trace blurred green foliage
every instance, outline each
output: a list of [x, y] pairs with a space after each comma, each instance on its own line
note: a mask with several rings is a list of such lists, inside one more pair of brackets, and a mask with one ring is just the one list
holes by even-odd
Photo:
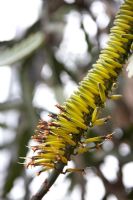
[[[9, 65], [17, 71], [16, 75], [19, 82], [21, 93], [20, 98], [11, 100], [10, 97], [7, 102], [0, 103], [0, 110], [2, 114], [12, 111], [17, 111], [19, 114], [17, 125], [14, 129], [14, 137], [13, 141], [1, 144], [0, 149], [4, 150], [6, 149], [10, 151], [10, 156], [5, 178], [2, 189], [2, 198], [7, 199], [11, 197], [8, 194], [14, 186], [14, 182], [19, 176], [25, 181], [25, 195], [23, 199], [29, 199], [29, 184], [33, 179], [25, 173], [24, 165], [17, 164], [20, 162], [20, 157], [25, 157], [28, 150], [27, 146], [33, 133], [39, 118], [41, 118], [44, 113], [51, 111], [50, 108], [45, 109], [34, 105], [33, 101], [37, 88], [40, 84], [44, 84], [52, 89], [53, 93], [60, 103], [65, 99], [64, 87], [67, 87], [67, 80], [65, 84], [63, 79], [63, 74], [71, 81], [76, 84], [80, 81], [87, 71], [96, 60], [98, 56], [99, 51], [103, 46], [102, 42], [104, 38], [108, 36], [109, 29], [112, 25], [113, 20], [120, 1], [109, 0], [95, 1], [89, 0], [87, 1], [77, 0], [70, 4], [62, 0], [50, 1], [46, 1], [43, 1], [42, 12], [37, 22], [28, 29], [19, 41], [14, 39], [10, 48], [8, 42], [5, 43], [1, 42], [0, 61], [0, 65]], [[107, 108], [104, 112], [104, 114], [111, 113], [112, 121], [105, 126], [99, 129], [95, 128], [87, 134], [100, 135], [110, 132], [116, 128], [120, 128], [114, 137], [108, 144], [104, 144], [103, 148], [95, 152], [87, 153], [75, 159], [75, 165], [83, 167], [87, 166], [92, 167], [91, 169], [103, 182], [106, 192], [103, 200], [107, 199], [110, 194], [114, 194], [119, 200], [133, 199], [133, 191], [131, 187], [127, 189], [123, 182], [123, 175], [122, 170], [124, 165], [133, 161], [132, 148], [133, 150], [133, 108], [132, 104], [133, 96], [132, 92], [133, 82], [132, 80], [128, 80], [125, 73], [123, 73], [119, 80], [117, 91], [123, 94], [124, 98], [116, 103], [107, 102]], [[68, 54], [65, 60], [57, 54], [61, 47], [67, 23], [66, 22], [66, 16], [69, 16], [73, 12], [79, 13], [80, 30], [84, 35], [84, 39], [87, 46], [86, 56], [86, 60], [79, 59], [79, 55], [76, 55], [74, 61]], [[105, 177], [101, 170], [100, 166], [104, 163], [105, 159], [108, 155], [112, 155], [116, 157], [119, 163], [119, 169], [116, 180], [110, 181]], [[82, 175], [78, 174], [68, 174], [67, 177], [71, 180], [70, 191], [78, 184], [81, 188], [81, 200], [85, 200], [86, 181]], [[100, 26], [98, 19], [94, 11], [95, 2], [96, 3], [103, 6], [104, 13], [108, 17], [109, 21], [105, 26]], [[93, 36], [88, 33], [84, 21], [84, 15], [88, 15], [95, 24], [97, 31]], [[9, 131], [13, 128], [7, 125], [6, 119], [4, 123], [0, 120], [0, 126], [3, 132], [8, 129]], [[42, 68], [45, 72], [45, 65], [49, 66], [52, 76], [47, 76], [47, 70], [42, 77]], [[121, 148], [123, 144], [127, 146], [130, 152], [124, 154], [124, 149]]]

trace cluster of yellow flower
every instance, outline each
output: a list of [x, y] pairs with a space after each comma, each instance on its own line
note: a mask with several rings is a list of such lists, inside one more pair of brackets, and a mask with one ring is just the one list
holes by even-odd
[[98, 60], [93, 66], [93, 68], [89, 71], [87, 75], [80, 83], [78, 88], [66, 102], [61, 106], [57, 105], [60, 111], [60, 114], [49, 114], [52, 119], [50, 122], [40, 121], [37, 127], [36, 133], [32, 138], [37, 141], [38, 145], [31, 147], [35, 152], [28, 165], [35, 166], [43, 166], [41, 171], [45, 171], [51, 169], [58, 168], [57, 163], [62, 162], [65, 166], [70, 159], [71, 159], [71, 155], [82, 153], [87, 151], [91, 148], [87, 144], [91, 142], [95, 143], [95, 148], [105, 140], [111, 138], [112, 134], [105, 136], [94, 137], [86, 139], [84, 136], [85, 131], [90, 127], [96, 125], [100, 125], [105, 123], [110, 117], [106, 117], [98, 120], [99, 111], [105, 106], [105, 102], [107, 98], [114, 99], [120, 98], [120, 95], [112, 95], [112, 88], [114, 83], [116, 83], [117, 78], [122, 69], [122, 67], [130, 52], [131, 45], [133, 40], [133, 0], [126, 0], [121, 6], [119, 11], [115, 19], [113, 28], [112, 28], [106, 48], [102, 50]]

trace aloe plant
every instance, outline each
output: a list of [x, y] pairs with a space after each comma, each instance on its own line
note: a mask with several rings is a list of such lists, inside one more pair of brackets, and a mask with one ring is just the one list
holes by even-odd
[[47, 122], [47, 121], [40, 120], [40, 121], [37, 127], [36, 133], [32, 138], [39, 143], [38, 145], [31, 147], [36, 153], [33, 155], [30, 162], [28, 162], [27, 166], [41, 166], [42, 168], [39, 173], [49, 170], [53, 170], [50, 178], [46, 181], [44, 183], [36, 195], [31, 199], [41, 199], [47, 192], [56, 179], [60, 173], [62, 173], [77, 171], [82, 171], [82, 169], [68, 169], [64, 172], [63, 169], [67, 164], [70, 159], [71, 161], [71, 156], [83, 153], [90, 150], [88, 143], [95, 142], [95, 146], [92, 148], [97, 148], [103, 141], [112, 137], [112, 133], [108, 134], [105, 136], [101, 136], [89, 138], [86, 139], [85, 132], [90, 128], [96, 125], [100, 125], [105, 123], [110, 117], [107, 117], [99, 119], [98, 117], [99, 113], [105, 106], [106, 99], [110, 99], [114, 100], [119, 99], [121, 95], [112, 95], [112, 89], [117, 80], [118, 77], [122, 70], [123, 66], [128, 58], [130, 54], [131, 45], [133, 40], [133, 0], [126, 0], [121, 6], [115, 18], [114, 22], [114, 26], [111, 28], [108, 42], [104, 50], [102, 50], [99, 57], [97, 61], [88, 72], [84, 79], [80, 82], [77, 89], [63, 105], [56, 105], [60, 112], [59, 114], [50, 114], [51, 120]]

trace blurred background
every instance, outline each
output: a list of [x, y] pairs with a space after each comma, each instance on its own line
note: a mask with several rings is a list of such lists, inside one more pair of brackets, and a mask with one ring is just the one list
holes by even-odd
[[[0, 5], [0, 106], [0, 199], [5, 200], [28, 200], [30, 196], [36, 192], [44, 179], [48, 176], [47, 172], [40, 175], [36, 176], [37, 169], [26, 169], [18, 162], [24, 162], [19, 158], [32, 155], [27, 146], [33, 145], [33, 141], [30, 139], [33, 134], [37, 123], [40, 118], [46, 120], [48, 119], [48, 113], [54, 113], [58, 111], [54, 105], [58, 103], [62, 104], [66, 98], [68, 98], [76, 87], [78, 83], [86, 74], [98, 57], [100, 49], [104, 48], [108, 39], [109, 30], [113, 23], [114, 17], [122, 1], [118, 0], [16, 0], [1, 0]], [[77, 173], [61, 175], [44, 199], [49, 200], [107, 200], [132, 200], [133, 198], [133, 108], [133, 79], [128, 79], [126, 71], [124, 69], [116, 88], [117, 92], [123, 94], [123, 98], [116, 102], [108, 101], [106, 109], [103, 112], [103, 116], [111, 115], [113, 119], [104, 126], [94, 128], [88, 132], [88, 135], [103, 135], [116, 130], [112, 141], [108, 141], [104, 143], [101, 149], [74, 158], [74, 161], [69, 163], [70, 166], [85, 168], [86, 175]]]

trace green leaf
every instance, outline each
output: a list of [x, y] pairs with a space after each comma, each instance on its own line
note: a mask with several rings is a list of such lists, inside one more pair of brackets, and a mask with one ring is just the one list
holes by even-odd
[[1, 52], [0, 53], [0, 66], [6, 65], [10, 65], [28, 56], [38, 48], [39, 48], [39, 47], [44, 41], [44, 36], [41, 32], [37, 32], [37, 33], [32, 34], [26, 38], [21, 41], [21, 42], [16, 44], [11, 48], [7, 48], [5, 51]]

